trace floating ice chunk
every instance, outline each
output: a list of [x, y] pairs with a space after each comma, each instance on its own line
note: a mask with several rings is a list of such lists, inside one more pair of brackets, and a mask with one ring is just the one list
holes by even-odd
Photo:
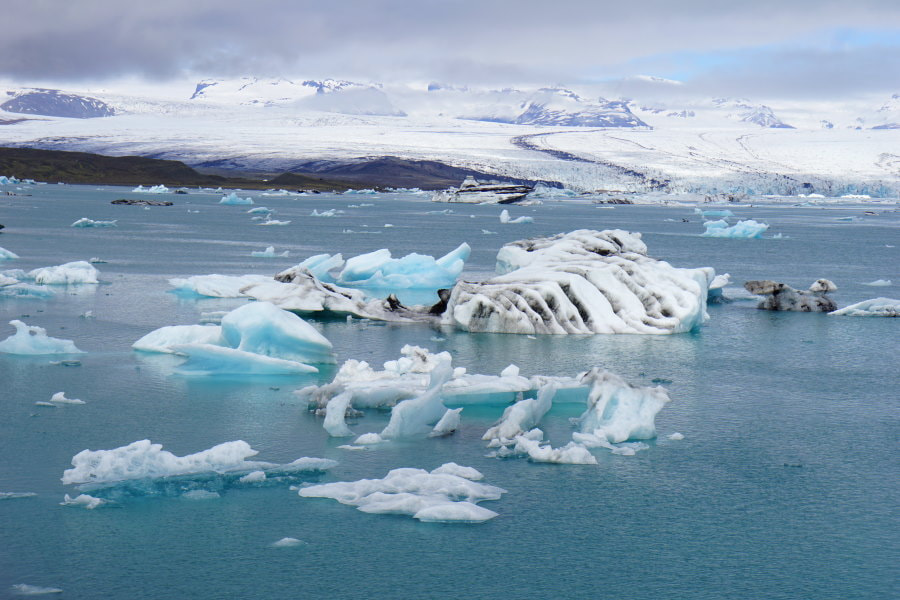
[[239, 483], [258, 483], [262, 482], [266, 480], [266, 472], [259, 470], [247, 474], [239, 478]]
[[259, 453], [242, 440], [223, 443], [201, 452], [180, 457], [162, 449], [162, 444], [154, 444], [147, 440], [141, 440], [112, 450], [83, 450], [72, 458], [73, 468], [64, 471], [62, 479], [63, 484], [106, 483], [135, 479], [166, 477], [181, 475], [212, 472], [219, 473], [242, 470], [251, 471], [270, 464], [245, 460]]
[[15, 285], [19, 283], [19, 279], [5, 275], [0, 272], [0, 287]]
[[487, 235], [493, 235], [497, 234], [497, 232], [484, 229], [482, 229], [482, 234]]
[[279, 308], [268, 302], [253, 302], [245, 305], [227, 314], [222, 320], [222, 334], [227, 344], [239, 350], [284, 359], [312, 363], [334, 363], [331, 343], [311, 325], [295, 314]]
[[435, 423], [440, 420], [446, 411], [441, 398], [441, 387], [453, 377], [453, 369], [449, 361], [442, 361], [431, 371], [428, 390], [419, 397], [402, 401], [393, 407], [389, 423], [380, 434], [383, 439], [400, 439], [426, 435]]
[[668, 439], [671, 440], [675, 441], [679, 441], [684, 439], [684, 435], [678, 432], [674, 432], [668, 436]]
[[20, 257], [12, 252], [0, 247], [0, 260], [4, 260], [17, 259]]
[[584, 445], [574, 442], [569, 442], [566, 446], [555, 449], [548, 445], [542, 447], [539, 441], [530, 439], [519, 435], [515, 440], [515, 451], [528, 455], [530, 460], [536, 462], [566, 464], [597, 464], [597, 460]]
[[364, 512], [380, 514], [404, 514], [421, 520], [436, 521], [481, 522], [497, 515], [491, 511], [479, 511], [475, 505], [482, 501], [499, 499], [505, 491], [501, 488], [477, 482], [449, 473], [430, 473], [422, 469], [401, 468], [392, 470], [382, 479], [364, 479], [353, 482], [338, 482], [301, 488], [298, 492], [301, 497], [332, 498], [343, 504], [354, 506]]
[[595, 368], [582, 376], [582, 382], [591, 386], [587, 409], [578, 419], [579, 432], [573, 433], [573, 440], [589, 447], [608, 447], [608, 443], [617, 443], [633, 440], [651, 439], [656, 436], [655, 416], [670, 399], [665, 389], [661, 387], [638, 387], [630, 385], [617, 375]]
[[366, 446], [359, 446], [351, 444], [338, 445], [337, 448], [339, 449], [355, 451], [362, 451], [367, 449]]
[[508, 210], [504, 209], [501, 213], [499, 218], [501, 224], [518, 224], [533, 223], [534, 219], [529, 216], [521, 216], [514, 219], [511, 218]]
[[221, 345], [223, 341], [221, 328], [216, 326], [196, 325], [185, 325], [181, 326], [165, 326], [149, 333], [138, 340], [132, 345], [134, 349], [147, 352], [175, 353], [174, 347], [187, 344], [210, 344]]
[[705, 217], [735, 217], [731, 210], [726, 209], [714, 210], [702, 210], [697, 207], [694, 211], [696, 214], [700, 214]]
[[293, 547], [302, 545], [306, 545], [306, 543], [296, 538], [290, 537], [285, 537], [277, 541], [272, 544], [272, 547], [278, 548]]
[[473, 481], [478, 481], [483, 479], [485, 477], [478, 470], [471, 467], [461, 466], [454, 462], [446, 463], [431, 471], [432, 474], [449, 474], [464, 478]]
[[0, 500], [18, 499], [25, 498], [36, 497], [38, 493], [30, 492], [0, 492]]
[[165, 186], [161, 184], [145, 188], [142, 184], [132, 190], [133, 193], [153, 193], [151, 194], [169, 193], [170, 189]]
[[765, 310], [782, 311], [821, 312], [828, 312], [835, 311], [837, 307], [835, 302], [826, 293], [837, 290], [837, 286], [828, 279], [819, 279], [811, 285], [808, 291], [796, 290], [788, 285], [769, 280], [752, 280], [744, 283], [745, 289], [752, 294], [763, 296], [756, 308]]
[[320, 212], [315, 209], [314, 208], [309, 216], [316, 217], [335, 217], [339, 214], [343, 214], [344, 211], [336, 209], [332, 209], [324, 210]]
[[71, 227], [80, 228], [102, 228], [117, 227], [117, 220], [104, 221], [100, 220], [94, 220], [87, 218], [81, 218], [71, 224]]
[[49, 337], [45, 329], [37, 326], [29, 326], [19, 320], [13, 320], [8, 322], [15, 327], [16, 333], [0, 342], [0, 353], [27, 355], [60, 354], [82, 353], [71, 340], [67, 340]]
[[179, 372], [190, 375], [296, 375], [319, 372], [317, 368], [307, 364], [293, 360], [278, 358], [237, 349], [209, 344], [186, 344], [171, 347], [175, 352], [187, 356], [187, 361], [178, 367]]
[[285, 226], [290, 224], [292, 222], [289, 220], [285, 220], [267, 219], [257, 224], [263, 226]]
[[51, 402], [43, 401], [36, 401], [35, 404], [36, 406], [49, 407], [56, 408], [59, 406], [58, 405]]
[[266, 207], [261, 206], [257, 207], [251, 209], [247, 211], [247, 214], [264, 214], [262, 215], [274, 213], [274, 211]]
[[76, 404], [74, 405], [87, 404], [83, 400], [67, 398], [64, 392], [57, 392], [52, 395], [50, 401], [54, 403], [65, 404]]
[[707, 298], [707, 303], [720, 303], [730, 301], [730, 299], [724, 296], [724, 289], [730, 281], [730, 274], [717, 275], [709, 282]]
[[542, 418], [552, 408], [552, 401], [557, 389], [555, 385], [551, 383], [541, 388], [536, 398], [524, 399], [519, 401], [505, 409], [501, 418], [498, 423], [487, 430], [481, 439], [486, 440], [497, 439], [503, 441], [510, 441], [525, 432], [537, 426]]
[[463, 269], [471, 250], [468, 244], [462, 243], [456, 249], [437, 259], [430, 256], [413, 253], [398, 259], [392, 258], [390, 250], [382, 249], [348, 259], [343, 269], [335, 281], [338, 285], [362, 288], [374, 287], [392, 290], [415, 288], [432, 288], [451, 287]]
[[221, 497], [219, 493], [213, 491], [200, 489], [196, 489], [185, 492], [181, 497], [190, 500], [208, 500], [217, 499]]
[[331, 437], [346, 437], [354, 435], [345, 422], [345, 415], [352, 399], [352, 394], [348, 392], [344, 392], [331, 399], [327, 404], [324, 423], [324, 427]]
[[313, 472], [327, 471], [337, 465], [337, 461], [331, 459], [327, 459], [310, 457], [301, 457], [289, 463], [273, 467], [270, 471], [274, 471], [280, 473]]
[[738, 221], [735, 225], [731, 226], [723, 220], [705, 222], [706, 231], [701, 235], [706, 237], [729, 238], [739, 238], [744, 239], [761, 238], [763, 233], [769, 228], [768, 224], [756, 222], [755, 220], [750, 220]]
[[274, 246], [268, 246], [265, 251], [251, 251], [251, 257], [267, 258], [284, 257], [288, 257], [290, 253], [286, 250], [280, 254], [276, 254]]
[[64, 500], [60, 505], [80, 507], [91, 510], [108, 503], [107, 500], [85, 494], [81, 494], [73, 498], [66, 494], [65, 493]]
[[225, 298], [233, 298], [245, 296], [242, 289], [250, 285], [261, 283], [268, 283], [272, 281], [271, 277], [260, 275], [226, 276], [225, 275], [212, 274], [206, 275], [193, 276], [186, 278], [172, 278], [167, 281], [174, 288], [173, 293], [194, 294], [202, 296]]
[[891, 280], [878, 279], [871, 282], [862, 284], [865, 285], [875, 287], [887, 287], [893, 285]]
[[85, 261], [75, 261], [56, 266], [46, 267], [35, 269], [31, 271], [27, 274], [27, 278], [33, 280], [36, 284], [49, 285], [90, 284], [95, 284], [99, 283], [98, 279], [99, 271], [89, 263]]
[[869, 316], [892, 317], [900, 317], [900, 300], [889, 298], [880, 297], [875, 299], [865, 300], [835, 311], [828, 313], [829, 315], [844, 316]]
[[222, 197], [219, 202], [220, 204], [231, 205], [253, 205], [254, 203], [251, 197], [241, 198], [234, 192], [231, 193]]
[[380, 434], [376, 433], [367, 433], [359, 436], [354, 440], [353, 444], [358, 445], [370, 445], [382, 443], [384, 441]]
[[707, 288], [714, 272], [710, 268], [682, 269], [649, 257], [639, 234], [618, 230], [597, 231], [579, 230], [550, 237], [523, 240], [505, 245], [497, 254], [497, 269], [499, 275], [483, 283], [459, 283], [454, 287], [442, 319], [444, 324], [475, 332], [518, 333], [524, 334], [615, 333], [668, 334], [690, 331], [709, 319], [706, 310]]
[[[62, 589], [58, 588], [31, 585], [27, 584], [15, 584], [11, 586], [12, 593], [16, 595], [35, 595], [58, 594], [64, 593]], [[0, 179], [0, 183], [3, 183], [1, 177]]]
[[434, 426], [432, 430], [429, 434], [430, 437], [439, 437], [448, 435], [453, 433], [458, 429], [460, 422], [460, 414], [463, 408], [458, 408], [454, 409], [448, 409], [441, 418]]

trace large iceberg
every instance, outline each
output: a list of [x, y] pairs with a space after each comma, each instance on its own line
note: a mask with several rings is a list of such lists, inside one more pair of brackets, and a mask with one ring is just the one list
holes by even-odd
[[626, 333], [665, 334], [691, 331], [707, 320], [706, 304], [709, 283], [715, 277], [713, 268], [677, 268], [648, 256], [640, 234], [617, 230], [598, 231], [579, 230], [568, 233], [513, 242], [500, 249], [497, 258], [497, 276], [483, 283], [461, 282], [453, 288], [442, 322], [471, 332], [568, 334], [572, 333]]
[[314, 373], [318, 370], [306, 363], [333, 363], [332, 345], [324, 336], [300, 317], [266, 302], [252, 302], [234, 310], [222, 317], [221, 325], [167, 326], [150, 332], [134, 343], [133, 349], [151, 352], [175, 353], [187, 356], [189, 360], [181, 366], [181, 370], [197, 374], [285, 374]]
[[49, 337], [45, 329], [37, 326], [30, 326], [19, 320], [13, 320], [8, 322], [15, 327], [16, 333], [0, 342], [0, 353], [27, 355], [61, 354], [82, 353], [71, 340], [67, 340]]
[[723, 220], [717, 220], [715, 221], [708, 221], [704, 223], [706, 231], [701, 235], [705, 237], [728, 238], [740, 238], [744, 239], [761, 238], [763, 233], [769, 228], [768, 224], [758, 222], [754, 220], [745, 220], [739, 221], [734, 225], [729, 225], [727, 221]]
[[[368, 513], [408, 515], [421, 521], [442, 522], [482, 522], [497, 516], [496, 512], [477, 506], [479, 502], [498, 499], [507, 491], [501, 488], [471, 480], [483, 477], [476, 470], [453, 464], [453, 468], [449, 469], [444, 465], [430, 472], [423, 469], [405, 468], [393, 469], [382, 479], [364, 479], [352, 482], [337, 482], [303, 487], [298, 492], [301, 497], [330, 498]], [[470, 479], [460, 475], [469, 475]]]
[[782, 311], [821, 312], [831, 312], [837, 309], [835, 302], [827, 294], [832, 291], [837, 290], [837, 286], [828, 279], [818, 279], [810, 287], [808, 291], [797, 290], [786, 284], [768, 280], [756, 280], [745, 282], [744, 286], [746, 290], [752, 294], [762, 296], [757, 308], [765, 310]]
[[838, 310], [828, 313], [829, 315], [846, 316], [869, 316], [892, 317], [900, 317], [900, 300], [889, 298], [880, 297], [859, 302]]

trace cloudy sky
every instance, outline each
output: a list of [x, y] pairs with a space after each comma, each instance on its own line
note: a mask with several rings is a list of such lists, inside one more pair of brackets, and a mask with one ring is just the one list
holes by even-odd
[[854, 93], [900, 93], [900, 0], [643, 0], [639, 2], [596, 0], [339, 0], [308, 2], [304, 0], [155, 0], [140, 3], [117, 0], [5, 0], [0, 41], [0, 77], [12, 81], [101, 82], [127, 77], [164, 81], [245, 75], [300, 77], [331, 77], [384, 82], [435, 81], [472, 85], [583, 84], [605, 82], [626, 94], [645, 85], [626, 78], [640, 74], [679, 79], [693, 92], [794, 97], [837, 97]]

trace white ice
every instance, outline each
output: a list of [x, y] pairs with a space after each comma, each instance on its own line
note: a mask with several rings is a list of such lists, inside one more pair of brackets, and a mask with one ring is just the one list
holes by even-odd
[[57, 392], [52, 395], [50, 402], [64, 404], [73, 404], [75, 405], [86, 404], [85, 401], [79, 399], [67, 398], [64, 392]]
[[25, 498], [36, 497], [38, 493], [30, 492], [0, 492], [0, 500], [4, 500]]
[[464, 478], [473, 481], [478, 481], [483, 479], [484, 475], [474, 468], [459, 465], [453, 461], [449, 463], [446, 463], [432, 470], [431, 473], [436, 474], [449, 474]]
[[169, 193], [170, 189], [165, 186], [161, 184], [160, 185], [156, 185], [146, 188], [142, 185], [140, 185], [132, 190], [133, 193], [152, 193], [156, 194], [163, 193]]
[[402, 439], [426, 435], [443, 416], [447, 409], [443, 404], [441, 394], [443, 385], [453, 377], [453, 370], [450, 361], [441, 361], [430, 373], [429, 387], [423, 395], [398, 403], [392, 408], [390, 421], [380, 434], [383, 439]]
[[16, 333], [0, 342], [0, 353], [27, 355], [61, 354], [82, 353], [72, 341], [49, 337], [45, 329], [37, 326], [29, 326], [19, 320], [13, 320], [9, 323], [15, 327]]
[[12, 593], [16, 595], [35, 595], [58, 594], [63, 593], [63, 589], [58, 588], [41, 586], [37, 586], [21, 583], [19, 584], [15, 584], [11, 586]]
[[505, 209], [501, 213], [499, 219], [501, 224], [520, 224], [533, 223], [534, 219], [529, 216], [521, 216], [514, 219], [510, 217], [509, 211]]
[[272, 226], [285, 226], [290, 224], [292, 222], [289, 220], [285, 220], [267, 219], [257, 224], [259, 225]]
[[99, 283], [98, 277], [99, 271], [89, 263], [85, 261], [75, 261], [60, 265], [35, 269], [27, 273], [26, 278], [33, 281], [37, 284], [48, 285], [91, 284]]
[[501, 444], [508, 444], [515, 438], [525, 432], [537, 426], [552, 406], [553, 398], [557, 390], [556, 386], [551, 383], [541, 388], [536, 398], [523, 399], [506, 408], [497, 424], [488, 429], [481, 439], [486, 440], [499, 440]]
[[542, 446], [540, 440], [530, 439], [520, 435], [515, 438], [515, 451], [520, 453], [527, 454], [530, 460], [537, 462], [563, 464], [597, 464], [597, 460], [584, 445], [574, 442], [570, 442], [565, 446], [558, 448], [553, 448], [549, 445]]
[[254, 203], [251, 197], [241, 198], [235, 192], [231, 192], [231, 193], [222, 197], [219, 202], [220, 204], [231, 205], [253, 205]]
[[352, 394], [348, 392], [344, 392], [330, 400], [325, 409], [325, 418], [323, 426], [330, 436], [335, 437], [346, 437], [354, 435], [345, 422], [345, 415], [352, 399]]
[[482, 283], [460, 282], [454, 288], [442, 318], [444, 324], [473, 332], [518, 333], [525, 334], [614, 333], [666, 334], [686, 332], [698, 327], [708, 319], [706, 308], [708, 286], [714, 275], [712, 268], [683, 269], [649, 257], [640, 234], [617, 230], [596, 231], [578, 230], [566, 234], [523, 240], [505, 245], [497, 254], [497, 276]]
[[314, 208], [309, 216], [316, 217], [335, 217], [344, 212], [340, 210], [332, 209], [324, 210], [320, 212], [315, 209]]
[[194, 294], [202, 296], [225, 298], [233, 298], [245, 296], [242, 289], [254, 284], [273, 282], [270, 276], [249, 274], [241, 276], [233, 276], [212, 274], [193, 276], [186, 278], [172, 278], [167, 281], [174, 288], [173, 292], [185, 294]]
[[298, 493], [302, 497], [332, 498], [343, 504], [354, 506], [364, 512], [380, 514], [404, 514], [423, 521], [460, 522], [482, 522], [498, 515], [494, 512], [477, 506], [480, 501], [499, 499], [505, 490], [446, 472], [429, 472], [422, 469], [401, 468], [392, 470], [382, 479], [364, 479], [353, 482], [340, 482], [317, 485], [301, 488]]
[[71, 224], [71, 227], [80, 228], [102, 228], [117, 227], [117, 220], [111, 220], [107, 221], [99, 220], [94, 220], [87, 218], [81, 218]]
[[71, 506], [80, 507], [91, 510], [108, 503], [107, 500], [100, 498], [91, 496], [87, 494], [81, 494], [73, 498], [66, 494], [64, 496], [64, 501], [60, 504], [64, 506]]
[[259, 483], [265, 481], [267, 477], [265, 471], [257, 470], [247, 474], [239, 478], [239, 483]]
[[[261, 207], [256, 207], [251, 209], [247, 211], [247, 214], [262, 214], [264, 215], [273, 213], [274, 211], [266, 207], [259, 206]], [[265, 195], [267, 194], [262, 194]]]
[[718, 220], [716, 221], [709, 221], [704, 223], [706, 231], [701, 235], [705, 237], [728, 238], [753, 239], [761, 238], [763, 233], [769, 228], [768, 224], [758, 222], [754, 220], [747, 220], [739, 221], [734, 225], [729, 226], [726, 220]]
[[289, 256], [290, 252], [286, 250], [279, 254], [276, 254], [274, 246], [269, 246], [263, 251], [252, 251], [251, 254], [252, 257], [264, 258], [287, 257]]
[[277, 541], [272, 544], [272, 547], [279, 548], [289, 547], [293, 547], [301, 545], [305, 545], [305, 542], [293, 537], [285, 537]]
[[18, 259], [19, 256], [12, 252], [0, 247], [0, 260]]
[[891, 280], [878, 279], [871, 282], [866, 283], [862, 284], [865, 285], [875, 287], [887, 287], [893, 285]]
[[184, 325], [180, 326], [165, 326], [147, 334], [135, 342], [132, 347], [137, 350], [148, 352], [175, 353], [174, 347], [187, 344], [209, 344], [220, 345], [224, 343], [221, 331], [221, 327], [204, 325]]
[[459, 427], [461, 420], [460, 414], [464, 408], [460, 407], [455, 409], [447, 409], [442, 417], [434, 426], [432, 430], [429, 434], [430, 437], [439, 437], [449, 435], [455, 432]]
[[844, 316], [867, 316], [890, 317], [900, 317], [900, 300], [890, 298], [880, 297], [859, 302], [838, 310], [828, 313], [829, 315]]

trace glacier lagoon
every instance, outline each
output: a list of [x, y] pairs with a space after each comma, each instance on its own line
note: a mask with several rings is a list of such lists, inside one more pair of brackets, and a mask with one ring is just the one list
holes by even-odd
[[[52, 297], [0, 296], [0, 339], [14, 333], [8, 321], [18, 319], [82, 349], [67, 366], [58, 356], [0, 355], [0, 450], [0, 492], [37, 495], [0, 500], [4, 546], [0, 553], [0, 594], [12, 594], [16, 584], [62, 589], [69, 598], [252, 597], [369, 598], [670, 596], [700, 598], [889, 597], [896, 591], [898, 456], [898, 320], [760, 311], [740, 288], [745, 280], [774, 279], [801, 289], [823, 276], [839, 285], [833, 297], [840, 307], [878, 296], [899, 297], [900, 289], [865, 285], [877, 279], [899, 281], [900, 214], [894, 205], [803, 207], [777, 205], [729, 206], [737, 217], [770, 224], [762, 239], [708, 239], [692, 206], [598, 206], [573, 201], [513, 209], [534, 223], [497, 224], [501, 206], [453, 206], [454, 213], [436, 214], [426, 196], [407, 194], [333, 195], [266, 197], [265, 202], [287, 226], [261, 228], [244, 206], [219, 205], [222, 193], [173, 194], [174, 207], [110, 206], [129, 189], [43, 185], [4, 188], [25, 195], [0, 198], [1, 246], [20, 258], [0, 262], [0, 270], [37, 268], [99, 257], [100, 284], [52, 287]], [[190, 297], [172, 293], [168, 278], [207, 274], [273, 274], [315, 254], [340, 252], [349, 257], [387, 247], [397, 257], [413, 252], [441, 256], [466, 241], [473, 249], [461, 277], [479, 280], [493, 274], [496, 251], [508, 241], [584, 228], [640, 230], [653, 256], [683, 267], [711, 266], [732, 278], [724, 293], [739, 300], [709, 306], [710, 321], [690, 334], [536, 336], [468, 333], [419, 325], [307, 318], [332, 343], [337, 364], [300, 376], [196, 377], [175, 374], [178, 358], [132, 351], [131, 343], [160, 326], [199, 324], [203, 314], [236, 309], [247, 300]], [[525, 375], [566, 375], [601, 366], [636, 385], [663, 383], [672, 399], [656, 416], [657, 439], [631, 457], [594, 450], [598, 465], [553, 465], [490, 457], [482, 435], [501, 416], [504, 406], [466, 406], [457, 432], [451, 436], [385, 444], [362, 451], [344, 450], [292, 390], [330, 381], [339, 364], [354, 357], [379, 368], [408, 344], [451, 353], [454, 365], [493, 376], [512, 363]], [[117, 448], [145, 438], [180, 457], [240, 439], [260, 453], [252, 458], [283, 465], [304, 456], [338, 460], [328, 472], [299, 474], [287, 482], [237, 483], [228, 478], [199, 476], [122, 487], [112, 502], [92, 510], [59, 504], [81, 491], [60, 481], [78, 451]], [[432, 470], [450, 461], [477, 469], [506, 494], [480, 505], [500, 515], [482, 524], [423, 523], [398, 515], [370, 515], [326, 499], [302, 498], [288, 486], [381, 478], [399, 466]], [[567, 443], [582, 405], [556, 404], [539, 425], [556, 448]], [[384, 429], [390, 413], [370, 410], [349, 422], [357, 433]], [[70, 228], [82, 217], [117, 221], [116, 228]], [[61, 390], [84, 405], [38, 406]], [[250, 257], [250, 251], [273, 245], [290, 257]], [[309, 218], [313, 209], [345, 211], [330, 219]], [[400, 298], [426, 303], [431, 292]]]

